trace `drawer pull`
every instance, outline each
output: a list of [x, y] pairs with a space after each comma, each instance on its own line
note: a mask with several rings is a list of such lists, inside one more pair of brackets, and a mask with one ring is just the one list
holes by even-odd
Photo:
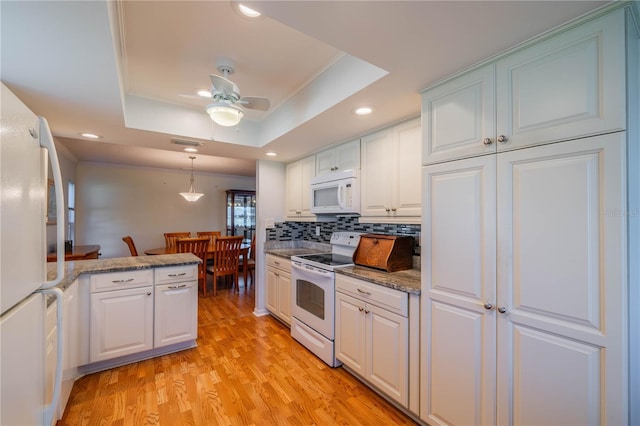
[[357, 291], [360, 293], [367, 295], [371, 295], [371, 293], [367, 291], [362, 290], [359, 288], [357, 288]]
[[182, 285], [168, 286], [169, 289], [176, 289], [183, 288], [187, 286], [187, 284], [180, 284]]
[[112, 283], [125, 283], [130, 282], [134, 280], [133, 278], [128, 278], [130, 279], [112, 280]]
[[175, 274], [168, 274], [169, 277], [177, 277], [186, 275], [186, 272], [181, 272], [183, 273]]

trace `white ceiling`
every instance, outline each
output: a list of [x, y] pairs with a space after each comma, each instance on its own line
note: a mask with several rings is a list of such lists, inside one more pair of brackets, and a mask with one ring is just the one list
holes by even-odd
[[[35, 112], [48, 118], [53, 134], [81, 161], [110, 162], [148, 167], [189, 168], [188, 154], [169, 142], [174, 137], [202, 142], [194, 168], [199, 171], [252, 176], [255, 172], [255, 160], [265, 158], [266, 151], [278, 152], [276, 160], [287, 162], [421, 113], [419, 91], [440, 79], [608, 3], [604, 1], [272, 1], [245, 2], [266, 16], [254, 21], [239, 16], [232, 1], [0, 1], [0, 78]], [[228, 77], [238, 85], [243, 96], [266, 96], [272, 101], [269, 112], [249, 111], [238, 127], [226, 128], [213, 124], [204, 111], [205, 101], [186, 96], [210, 85], [209, 74], [220, 74], [215, 65], [221, 56], [233, 60], [237, 71]], [[374, 105], [375, 114], [359, 118], [350, 112], [361, 104]], [[99, 142], [86, 140], [79, 135], [86, 130], [103, 135]]]

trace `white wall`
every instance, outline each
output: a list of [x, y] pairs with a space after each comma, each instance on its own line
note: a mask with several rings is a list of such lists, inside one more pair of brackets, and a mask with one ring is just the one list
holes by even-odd
[[284, 216], [286, 177], [286, 169], [284, 163], [262, 160], [258, 160], [256, 164], [257, 197], [256, 204], [257, 208], [256, 217], [256, 258], [255, 281], [255, 300], [254, 315], [265, 315], [268, 313], [265, 307], [265, 285], [266, 281], [265, 266], [265, 255], [263, 249], [266, 238], [265, 220], [270, 219], [277, 221], [282, 221]]
[[163, 232], [187, 231], [191, 232], [220, 230], [225, 236], [226, 218], [226, 190], [231, 189], [255, 190], [255, 178], [248, 177], [194, 173], [195, 190], [206, 194], [195, 203], [189, 203], [178, 194], [188, 191], [190, 172], [186, 170], [171, 170], [133, 167], [110, 164], [79, 162], [77, 169], [76, 194], [77, 211], [76, 216], [76, 244], [100, 244], [101, 258], [129, 256], [128, 248], [122, 240], [122, 236], [131, 235], [138, 251], [142, 255], [145, 249], [165, 246]]

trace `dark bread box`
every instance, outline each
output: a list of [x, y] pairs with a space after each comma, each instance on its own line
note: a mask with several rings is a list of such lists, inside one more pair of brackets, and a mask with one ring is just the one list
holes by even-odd
[[413, 255], [414, 239], [410, 236], [398, 236], [379, 234], [361, 234], [359, 244], [354, 254], [354, 263], [358, 265], [371, 267], [384, 270], [388, 272], [394, 272], [413, 268]]

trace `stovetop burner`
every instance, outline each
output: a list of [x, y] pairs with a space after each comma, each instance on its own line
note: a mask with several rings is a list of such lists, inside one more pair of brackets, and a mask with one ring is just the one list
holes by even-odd
[[296, 256], [297, 258], [302, 259], [321, 264], [331, 266], [338, 266], [353, 265], [353, 259], [347, 256], [331, 253], [321, 253], [319, 254], [313, 254]]

